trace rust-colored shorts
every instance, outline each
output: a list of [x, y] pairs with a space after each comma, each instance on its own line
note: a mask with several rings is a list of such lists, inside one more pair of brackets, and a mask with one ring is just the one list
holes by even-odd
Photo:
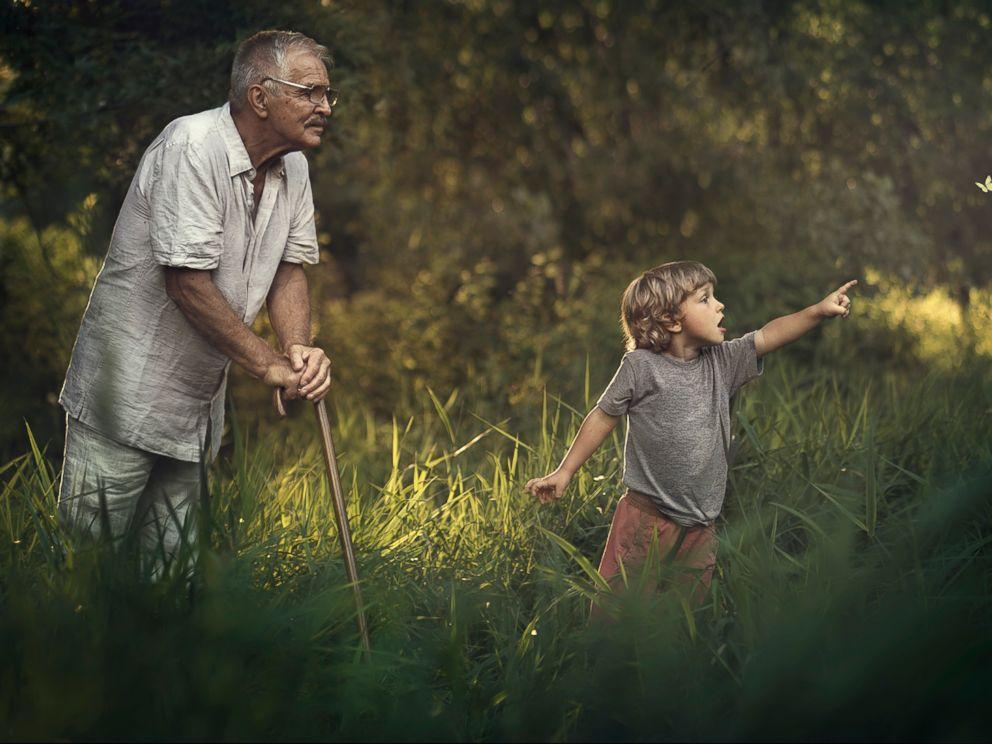
[[[659, 566], [667, 566], [668, 579], [660, 587], [656, 578], [647, 576], [643, 584], [648, 591], [655, 591], [673, 583], [680, 585], [690, 585], [692, 597], [696, 603], [702, 601], [710, 584], [715, 564], [717, 544], [713, 526], [683, 527], [661, 514], [646, 495], [629, 490], [618, 502], [598, 572], [617, 590], [623, 590], [622, 573], [637, 575], [644, 567], [652, 542], [653, 536], [657, 536]], [[679, 567], [673, 573], [671, 566]]]

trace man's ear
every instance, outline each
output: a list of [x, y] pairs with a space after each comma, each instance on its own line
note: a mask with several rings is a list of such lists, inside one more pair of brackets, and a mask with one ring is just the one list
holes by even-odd
[[248, 105], [255, 114], [261, 119], [265, 119], [269, 117], [268, 104], [268, 92], [261, 84], [251, 86], [248, 91], [246, 96]]

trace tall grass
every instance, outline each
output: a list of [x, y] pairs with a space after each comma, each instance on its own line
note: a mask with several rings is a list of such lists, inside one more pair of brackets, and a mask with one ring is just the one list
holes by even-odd
[[597, 588], [594, 570], [621, 487], [622, 433], [615, 434], [585, 466], [562, 501], [542, 508], [521, 491], [524, 481], [556, 464], [585, 412], [549, 395], [536, 402], [533, 425], [480, 417], [465, 398], [429, 393], [419, 409], [383, 423], [356, 402], [339, 401], [333, 423], [372, 631], [373, 657], [362, 660], [312, 416], [302, 408], [289, 423], [235, 431], [210, 480], [198, 551], [152, 582], [147, 561], [122, 545], [94, 543], [66, 533], [55, 518], [53, 459], [31, 439], [26, 454], [6, 465], [0, 513], [0, 714], [4, 738], [417, 739], [733, 739], [774, 738], [981, 739], [990, 721], [985, 703], [992, 678], [989, 569], [991, 465], [990, 385], [980, 370], [928, 380], [901, 380], [847, 369], [842, 375], [777, 363], [737, 401], [728, 501], [719, 528], [719, 567], [706, 600], [694, 610], [674, 594], [629, 597], [612, 607], [616, 623], [589, 626], [588, 605]]

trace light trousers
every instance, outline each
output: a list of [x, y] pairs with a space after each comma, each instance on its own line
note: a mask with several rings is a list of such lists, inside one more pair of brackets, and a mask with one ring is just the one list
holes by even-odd
[[73, 417], [67, 416], [66, 442], [59, 497], [59, 511], [62, 518], [71, 528], [98, 536], [106, 534], [113, 538], [137, 538], [144, 549], [167, 561], [173, 559], [184, 542], [191, 547], [195, 541], [195, 507], [201, 494], [203, 469], [200, 463], [182, 461], [131, 447], [112, 440]]

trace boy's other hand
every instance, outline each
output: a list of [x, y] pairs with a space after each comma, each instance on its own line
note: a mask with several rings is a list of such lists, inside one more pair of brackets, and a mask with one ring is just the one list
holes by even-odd
[[829, 318], [839, 316], [845, 318], [849, 316], [851, 307], [851, 301], [847, 293], [854, 286], [858, 283], [857, 279], [849, 281], [823, 299], [816, 307], [818, 314], [824, 318]]
[[535, 478], [528, 481], [523, 489], [540, 500], [541, 503], [547, 503], [562, 496], [571, 480], [571, 476], [559, 469], [554, 472], [541, 478]]

